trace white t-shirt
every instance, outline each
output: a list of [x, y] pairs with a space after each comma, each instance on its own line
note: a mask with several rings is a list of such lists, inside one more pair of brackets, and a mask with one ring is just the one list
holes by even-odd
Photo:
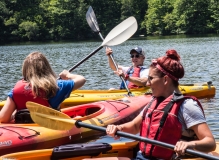
[[187, 130], [191, 127], [198, 124], [205, 123], [206, 123], [206, 119], [205, 118], [202, 110], [201, 107], [199, 107], [198, 103], [192, 99], [186, 99], [182, 104], [179, 110], [178, 117], [179, 120], [182, 125], [182, 134], [185, 136], [189, 137], [194, 134], [193, 130]]

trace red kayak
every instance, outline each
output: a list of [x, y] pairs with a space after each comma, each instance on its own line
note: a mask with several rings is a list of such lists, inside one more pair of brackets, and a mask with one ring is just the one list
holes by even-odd
[[[24, 151], [28, 150], [45, 149], [69, 143], [74, 143], [83, 142], [85, 138], [90, 138], [100, 133], [100, 132], [85, 128], [77, 128], [74, 124], [71, 130], [67, 131], [59, 131], [45, 128], [40, 126], [36, 124], [0, 124], [0, 155], [11, 153]], [[136, 97], [126, 97], [122, 99], [118, 100], [113, 100], [103, 101], [71, 107], [63, 109], [61, 111], [76, 120], [79, 119], [87, 123], [93, 124], [99, 126], [106, 126], [109, 124], [121, 124], [130, 121], [135, 118], [144, 107], [151, 99], [151, 95], [144, 95]]]

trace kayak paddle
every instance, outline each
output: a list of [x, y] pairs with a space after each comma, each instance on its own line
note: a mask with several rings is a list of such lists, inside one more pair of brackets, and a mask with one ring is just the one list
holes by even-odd
[[73, 71], [76, 68], [81, 64], [88, 59], [97, 52], [105, 46], [112, 46], [117, 45], [122, 43], [128, 39], [136, 32], [137, 28], [137, 22], [135, 18], [134, 17], [130, 17], [125, 20], [112, 29], [108, 34], [105, 39], [100, 46], [88, 55], [75, 65], [71, 68], [70, 67], [69, 72]]
[[[106, 132], [106, 128], [82, 122], [79, 120], [75, 120], [63, 113], [39, 104], [32, 102], [28, 102], [27, 101], [26, 106], [29, 110], [33, 121], [42, 126], [48, 128], [56, 130], [71, 130], [74, 124], [77, 128], [83, 127], [103, 132], [107, 133]], [[117, 130], [116, 135], [123, 137], [132, 139], [152, 144], [161, 147], [173, 150], [174, 149], [174, 145], [173, 145], [155, 140], [153, 140], [139, 136], [119, 131], [118, 132]], [[219, 157], [214, 156], [200, 152], [192, 150], [193, 149], [186, 149], [185, 153], [199, 157], [214, 160], [219, 160]]]
[[[98, 23], [94, 12], [91, 6], [90, 6], [86, 14], [86, 18], [87, 22], [92, 30], [93, 30], [95, 33], [96, 31], [104, 42], [104, 39], [100, 31]], [[121, 76], [119, 76], [123, 82], [127, 91], [129, 96], [133, 96], [128, 87], [123, 77]], [[118, 67], [112, 55], [110, 53], [110, 58], [112, 59], [113, 63], [116, 68], [117, 71], [118, 69]]]

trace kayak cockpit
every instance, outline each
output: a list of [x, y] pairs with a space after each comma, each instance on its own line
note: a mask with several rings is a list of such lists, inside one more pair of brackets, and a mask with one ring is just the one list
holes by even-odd
[[95, 117], [99, 115], [104, 112], [104, 105], [100, 105], [92, 104], [93, 105], [89, 104], [91, 105], [86, 105], [78, 107], [72, 107], [72, 109], [66, 110], [68, 109], [63, 110], [63, 114], [64, 113], [71, 117], [72, 118], [78, 119], [78, 118], [82, 119], [80, 118], [86, 118], [84, 119], [88, 118]]

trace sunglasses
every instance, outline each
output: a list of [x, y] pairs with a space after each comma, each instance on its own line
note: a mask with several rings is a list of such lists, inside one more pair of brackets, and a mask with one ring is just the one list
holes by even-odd
[[136, 55], [132, 55], [129, 57], [133, 58], [136, 57], [134, 58], [139, 58], [141, 56], [138, 54]]
[[153, 80], [155, 78], [160, 78], [162, 77], [153, 76], [155, 77], [149, 76], [148, 75], [148, 80], [149, 82]]

